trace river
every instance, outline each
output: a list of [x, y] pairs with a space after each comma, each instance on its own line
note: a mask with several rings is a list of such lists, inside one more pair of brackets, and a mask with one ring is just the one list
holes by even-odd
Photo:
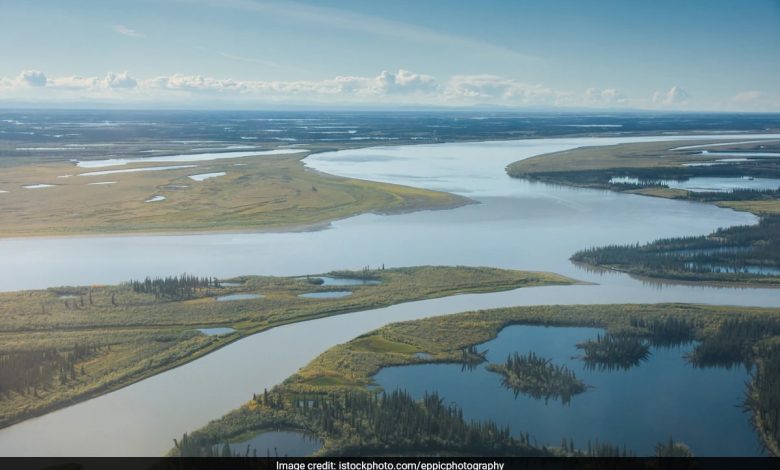
[[638, 302], [689, 302], [780, 307], [780, 290], [673, 286], [639, 281], [618, 273], [600, 274], [579, 269], [567, 259], [577, 249], [611, 243], [645, 242], [661, 237], [705, 234], [719, 227], [757, 222], [755, 216], [703, 204], [549, 185], [508, 178], [503, 167], [515, 160], [581, 146], [657, 140], [682, 140], [678, 137], [614, 138], [540, 139], [515, 141], [375, 148], [316, 154], [304, 160], [312, 168], [334, 174], [450, 191], [476, 199], [479, 203], [445, 211], [426, 211], [390, 216], [366, 214], [332, 223], [329, 229], [314, 232], [0, 239], [0, 289], [5, 290], [119, 282], [132, 278], [182, 273], [225, 277], [244, 274], [302, 275], [370, 265], [402, 266], [423, 264], [478, 265], [556, 272], [598, 285], [530, 288], [491, 294], [473, 294], [416, 302], [280, 327], [242, 340], [197, 360], [118, 391], [0, 430], [0, 455], [159, 455], [171, 448], [173, 438], [199, 427], [247, 401], [253, 393], [275, 385], [329, 347], [389, 322], [475, 309], [519, 305]]

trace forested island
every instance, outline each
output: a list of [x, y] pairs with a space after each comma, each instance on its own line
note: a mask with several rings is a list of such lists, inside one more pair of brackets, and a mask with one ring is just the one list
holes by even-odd
[[[465, 313], [392, 324], [330, 349], [278, 386], [258, 393], [244, 406], [177, 440], [171, 455], [212, 455], [224, 442], [235, 441], [270, 430], [287, 429], [304, 431], [324, 440], [319, 455], [392, 455], [453, 453], [465, 455], [619, 455], [631, 452], [608, 444], [580, 443], [579, 447], [562, 436], [564, 444], [554, 449], [534, 445], [533, 430], [511, 434], [490, 422], [465, 424], [457, 407], [443, 405], [441, 397], [431, 394], [416, 402], [403, 391], [388, 393], [376, 389], [372, 377], [383, 367], [431, 363], [459, 363], [475, 360], [468, 349], [496, 337], [501, 330], [511, 325], [578, 326], [603, 328], [612, 339], [636, 338], [648, 343], [668, 346], [696, 342], [693, 352], [687, 359], [696, 367], [731, 367], [742, 364], [754, 367], [753, 375], [746, 391], [745, 405], [767, 449], [777, 456], [780, 432], [778, 390], [780, 367], [780, 310], [683, 304], [655, 304], [651, 305], [605, 305], [517, 307]], [[686, 445], [671, 440], [656, 445], [658, 455], [690, 455]], [[615, 360], [624, 352], [633, 357], [632, 350], [619, 350], [608, 355]], [[560, 374], [546, 374], [554, 382]]]
[[663, 239], [642, 245], [613, 245], [582, 250], [571, 256], [572, 261], [602, 268], [612, 269], [636, 275], [671, 280], [757, 286], [780, 286], [780, 215], [767, 215], [756, 225], [732, 227], [718, 230], [709, 235]]
[[[338, 298], [308, 298], [303, 295], [341, 291], [345, 286], [314, 284], [310, 280], [321, 276], [293, 277], [245, 276], [226, 280], [189, 275], [131, 280], [120, 285], [104, 286], [61, 287], [42, 290], [0, 293], [0, 427], [114, 390], [192, 360], [246, 336], [281, 325], [416, 300], [473, 292], [491, 292], [530, 286], [571, 284], [576, 281], [555, 274], [469, 267], [422, 267], [386, 269], [366, 267], [360, 270], [328, 273], [330, 277], [360, 281], [348, 286], [351, 295]], [[210, 334], [211, 329], [222, 334]]]
[[596, 340], [589, 340], [576, 346], [584, 351], [583, 359], [588, 367], [607, 370], [620, 369], [625, 370], [638, 365], [643, 361], [647, 359], [650, 354], [648, 342], [640, 337], [621, 335], [597, 335]]
[[599, 147], [586, 147], [538, 156], [512, 163], [506, 169], [509, 176], [571, 186], [615, 191], [649, 196], [705, 202], [762, 215], [780, 213], [780, 191], [776, 188], [757, 190], [737, 188], [733, 190], [689, 190], [669, 187], [670, 182], [701, 178], [780, 178], [780, 160], [777, 156], [780, 144], [775, 140], [727, 143], [722, 141], [698, 140], [623, 144]]
[[576, 378], [575, 374], [564, 366], [552, 364], [550, 360], [538, 356], [532, 351], [524, 355], [515, 353], [507, 358], [504, 364], [487, 364], [487, 370], [501, 374], [503, 385], [514, 392], [516, 396], [522, 393], [529, 395], [535, 398], [554, 399], [560, 399], [563, 404], [569, 403], [572, 396], [585, 391], [588, 387], [584, 382]]

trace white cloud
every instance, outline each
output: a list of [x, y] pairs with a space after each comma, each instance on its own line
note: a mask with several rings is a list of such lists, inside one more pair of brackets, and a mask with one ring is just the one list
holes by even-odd
[[431, 93], [437, 91], [439, 85], [434, 77], [427, 75], [419, 74], [402, 69], [396, 73], [384, 71], [375, 79], [381, 90], [390, 93], [410, 93], [408, 92]]
[[145, 79], [133, 77], [127, 72], [118, 73], [110, 72], [104, 77], [63, 76], [47, 79], [46, 93], [26, 94], [16, 85], [20, 80], [0, 79], [0, 92], [7, 97], [9, 93], [37, 101], [86, 101], [95, 100], [132, 103], [150, 102], [187, 103], [209, 102], [238, 103], [289, 102], [293, 103], [368, 104], [464, 105], [481, 104], [493, 104], [513, 106], [608, 106], [624, 103], [625, 97], [615, 89], [590, 89], [583, 93], [556, 90], [540, 84], [528, 84], [518, 80], [491, 75], [460, 75], [441, 81], [430, 75], [400, 69], [396, 71], [383, 71], [375, 76], [340, 76], [323, 80], [269, 81], [222, 79], [199, 75], [176, 74]]
[[130, 77], [127, 71], [119, 74], [109, 72], [104, 80], [105, 84], [110, 88], [133, 88], [137, 86], [137, 82], [134, 78]]
[[539, 105], [554, 104], [559, 94], [550, 88], [540, 85], [531, 85], [517, 80], [491, 75], [473, 75], [469, 76], [455, 76], [447, 84], [445, 94], [459, 101], [486, 103], [499, 102], [506, 104]]
[[43, 72], [35, 70], [26, 70], [21, 73], [18, 77], [19, 82], [27, 85], [33, 87], [42, 87], [46, 86], [47, 82], [47, 77]]
[[135, 30], [121, 24], [112, 25], [112, 29], [117, 33], [125, 36], [137, 38], [145, 38], [145, 35]]
[[100, 80], [94, 77], [68, 76], [64, 77], [56, 77], [49, 80], [49, 88], [68, 90], [82, 90], [96, 88], [99, 86]]
[[[679, 106], [689, 109], [700, 103], [691, 101], [687, 92], [676, 85], [666, 92], [655, 92], [650, 99], [631, 99], [618, 89], [593, 87], [580, 91], [554, 89], [543, 84], [531, 84], [517, 79], [493, 75], [458, 75], [444, 79], [403, 69], [395, 71], [384, 71], [374, 76], [345, 75], [321, 80], [264, 81], [218, 78], [201, 75], [175, 74], [150, 78], [135, 77], [128, 72], [110, 72], [101, 77], [66, 76], [48, 77], [41, 71], [28, 70], [14, 77], [0, 77], [0, 98], [22, 102], [53, 103], [82, 103], [99, 102], [144, 105], [174, 105], [228, 107], [261, 105], [265, 103], [317, 104], [351, 105], [358, 104], [466, 106], [478, 104], [527, 107], [652, 108], [672, 108]], [[780, 98], [761, 91], [745, 90], [703, 109], [720, 110], [777, 111], [780, 107]]]
[[669, 91], [665, 92], [656, 91], [652, 97], [652, 102], [655, 104], [669, 106], [673, 106], [682, 104], [689, 100], [689, 96], [687, 92], [681, 88], [675, 85]]

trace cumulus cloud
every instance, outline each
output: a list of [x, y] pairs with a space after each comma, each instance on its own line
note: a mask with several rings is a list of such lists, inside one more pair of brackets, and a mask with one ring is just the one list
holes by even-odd
[[106, 85], [110, 88], [133, 88], [137, 86], [137, 81], [129, 75], [127, 71], [117, 74], [110, 72], [107, 75], [104, 80]]
[[135, 30], [125, 26], [121, 24], [113, 25], [112, 29], [117, 33], [125, 36], [137, 38], [145, 38], [145, 35]]
[[435, 78], [429, 75], [419, 74], [402, 69], [396, 73], [384, 71], [375, 79], [381, 90], [390, 93], [397, 93], [395, 92], [406, 93], [411, 92], [428, 93], [435, 92], [439, 87]]
[[100, 79], [93, 77], [69, 76], [64, 77], [56, 77], [49, 80], [49, 87], [54, 89], [73, 90], [80, 90], [93, 89], [98, 87], [100, 83]]
[[[198, 75], [175, 74], [144, 79], [133, 77], [127, 72], [108, 72], [105, 77], [68, 76], [51, 78], [46, 82], [49, 95], [36, 94], [36, 99], [43, 99], [141, 101], [161, 101], [192, 100], [200, 98], [230, 102], [307, 102], [347, 104], [363, 103], [455, 105], [487, 104], [545, 106], [564, 105], [568, 106], [585, 105], [607, 106], [623, 103], [626, 98], [616, 89], [590, 89], [583, 93], [555, 90], [546, 86], [493, 75], [460, 75], [441, 81], [432, 76], [403, 69], [395, 71], [383, 71], [375, 76], [339, 76], [326, 80], [269, 81], [224, 79]], [[0, 79], [0, 90], [15, 90], [9, 79]], [[31, 80], [35, 81], [34, 74], [27, 73]]]
[[19, 82], [34, 87], [42, 87], [46, 86], [47, 82], [47, 77], [43, 72], [35, 70], [26, 70], [21, 73], [18, 77]]
[[60, 90], [70, 90], [74, 91], [83, 90], [118, 89], [128, 89], [138, 87], [138, 81], [132, 77], [126, 71], [121, 73], [110, 72], [103, 78], [74, 76], [53, 78], [49, 80], [49, 88]]
[[528, 104], [526, 105], [554, 104], [558, 94], [547, 86], [527, 84], [517, 80], [491, 75], [472, 75], [470, 76], [455, 76], [448, 82], [445, 93], [451, 97], [461, 101], [494, 102], [499, 101], [508, 104]]
[[670, 106], [678, 105], [684, 103], [689, 100], [689, 96], [687, 92], [681, 88], [675, 85], [667, 92], [656, 91], [652, 97], [652, 101], [654, 104]]
[[[383, 71], [375, 75], [344, 75], [322, 80], [249, 80], [213, 77], [204, 75], [176, 74], [148, 78], [134, 76], [128, 71], [107, 73], [101, 76], [64, 76], [48, 77], [39, 70], [27, 70], [16, 76], [0, 77], [0, 96], [4, 99], [53, 103], [98, 101], [116, 103], [164, 105], [250, 106], [265, 103], [332, 104], [344, 105], [359, 104], [468, 106], [478, 104], [527, 107], [668, 108], [690, 109], [700, 104], [690, 98], [687, 92], [678, 86], [637, 99], [629, 97], [616, 87], [593, 87], [582, 90], [566, 90], [496, 75], [459, 75], [442, 78], [404, 69]], [[765, 91], [743, 90], [733, 96], [723, 97], [720, 103], [710, 104], [709, 109], [775, 111], [780, 109], [780, 96]]]

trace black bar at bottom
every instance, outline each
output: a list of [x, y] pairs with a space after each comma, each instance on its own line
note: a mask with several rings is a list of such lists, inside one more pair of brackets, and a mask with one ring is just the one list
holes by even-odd
[[636, 469], [657, 470], [737, 469], [741, 470], [764, 469], [780, 469], [780, 459], [776, 458], [561, 458], [524, 458], [502, 457], [497, 458], [445, 457], [377, 457], [355, 458], [351, 457], [281, 458], [216, 457], [212, 458], [82, 458], [4, 457], [0, 460], [0, 470], [97, 470], [101, 469], [132, 470], [340, 470], [534, 470], [561, 469]]

